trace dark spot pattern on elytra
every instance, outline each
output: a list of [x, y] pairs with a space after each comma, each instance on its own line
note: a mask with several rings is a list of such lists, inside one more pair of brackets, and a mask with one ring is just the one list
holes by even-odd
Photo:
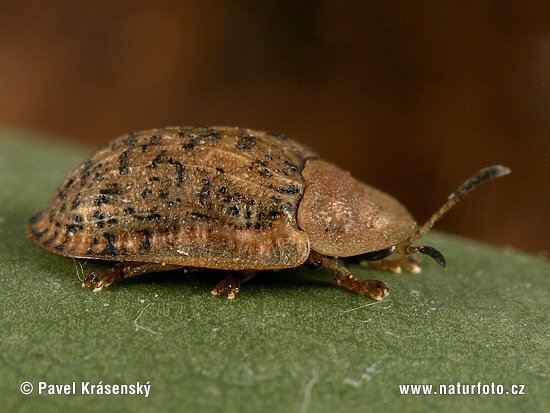
[[58, 235], [58, 231], [56, 230], [50, 238], [44, 241], [43, 242], [44, 245], [48, 246], [56, 239]]
[[119, 156], [119, 164], [118, 171], [119, 169], [119, 174], [124, 174], [127, 172], [129, 157], [129, 152], [130, 151], [126, 150]]
[[185, 169], [183, 165], [179, 162], [174, 160], [173, 158], [169, 158], [169, 163], [176, 166], [177, 176], [177, 184], [178, 186], [183, 182], [185, 181]]
[[73, 218], [72, 223], [66, 225], [66, 232], [69, 234], [73, 235], [77, 233], [79, 231], [83, 229], [83, 220], [82, 216], [78, 215], [74, 215]]
[[150, 213], [147, 215], [147, 219], [150, 221], [156, 220], [154, 221], [160, 221], [162, 218], [159, 213], [155, 211]]
[[200, 221], [207, 221], [212, 219], [210, 215], [204, 214], [200, 212], [191, 212], [189, 215], [194, 218]]
[[69, 191], [70, 188], [74, 181], [72, 178], [69, 178], [61, 188], [58, 193], [58, 198], [61, 199], [65, 199], [68, 191]]
[[135, 137], [135, 132], [131, 132], [123, 141], [124, 145], [132, 147], [136, 144], [137, 140], [136, 135]]
[[258, 172], [261, 176], [266, 178], [270, 178], [274, 176], [269, 169], [265, 168], [263, 169], [259, 169]]
[[141, 194], [141, 198], [146, 199], [148, 195], [152, 193], [152, 190], [149, 188], [147, 188], [143, 190]]
[[79, 205], [81, 201], [80, 198], [75, 198], [71, 203], [71, 210], [75, 210]]
[[122, 189], [119, 183], [108, 183], [105, 188], [99, 190], [99, 193], [105, 195], [117, 195], [122, 193]]
[[136, 212], [135, 208], [131, 207], [126, 207], [125, 206], [124, 211], [127, 215], [134, 215]]
[[157, 167], [158, 164], [163, 162], [163, 156], [164, 155], [160, 154], [147, 166], [147, 168], [152, 169], [158, 168]]
[[[47, 239], [58, 227], [59, 233], [52, 248], [62, 248], [66, 255], [78, 254], [106, 258], [115, 256], [122, 261], [127, 260], [126, 255], [145, 251], [153, 257], [162, 254], [172, 254], [181, 237], [196, 237], [202, 239], [248, 228], [252, 231], [278, 226], [277, 237], [296, 226], [295, 214], [304, 186], [300, 171], [307, 157], [301, 154], [301, 145], [291, 141], [281, 145], [279, 136], [274, 139], [264, 132], [233, 128], [170, 128], [131, 133], [95, 152], [69, 176], [57, 193], [66, 199], [51, 201], [55, 207], [47, 210], [53, 220], [48, 224], [48, 215], [44, 215], [40, 225], [47, 227]], [[71, 218], [75, 212], [86, 218], [81, 229]], [[286, 212], [280, 207], [288, 201], [292, 207]], [[174, 232], [181, 227], [181, 235]], [[63, 190], [68, 183], [66, 195]], [[223, 253], [233, 254], [229, 249]]]
[[49, 231], [46, 229], [43, 230], [38, 232], [34, 231], [33, 232], [33, 236], [38, 240], [39, 240]]
[[247, 150], [251, 150], [257, 143], [256, 139], [254, 136], [250, 135], [244, 135], [238, 142], [236, 146], [236, 149], [242, 151]]
[[101, 206], [103, 204], [109, 204], [110, 202], [108, 195], [104, 194], [99, 194], [93, 201], [93, 205], [97, 206]]
[[99, 254], [104, 255], [106, 255], [115, 256], [120, 254], [120, 251], [114, 246], [115, 236], [112, 234], [107, 232], [103, 234], [103, 235], [106, 240], [106, 246], [104, 250]]
[[103, 229], [105, 226], [105, 217], [101, 212], [97, 211], [95, 211], [92, 216], [97, 227], [101, 229]]
[[89, 247], [86, 254], [89, 255], [93, 255], [94, 253], [94, 247], [97, 245], [98, 241], [96, 237], [94, 237], [90, 243]]
[[207, 185], [202, 187], [198, 194], [199, 200], [200, 203], [203, 204], [205, 199], [209, 197], [211, 192], [210, 191], [210, 187]]
[[277, 219], [281, 214], [281, 212], [277, 210], [271, 210], [268, 215], [268, 219], [272, 221]]
[[162, 217], [161, 216], [157, 211], [157, 208], [152, 208], [149, 212], [149, 213], [145, 218], [150, 221], [157, 220], [155, 221], [160, 221]]
[[278, 192], [284, 194], [296, 194], [300, 193], [300, 189], [293, 185], [289, 185], [291, 186], [283, 187], [272, 187]]
[[80, 185], [81, 187], [85, 186], [86, 183], [88, 178], [91, 173], [91, 169], [92, 167], [93, 161], [92, 157], [88, 157], [83, 164], [83, 168], [81, 172], [80, 173]]
[[151, 244], [150, 242], [151, 232], [147, 230], [141, 230], [137, 232], [143, 237], [138, 250], [143, 251], [147, 252], [151, 250]]
[[288, 168], [289, 169], [293, 172], [298, 172], [299, 170], [298, 166], [290, 162], [285, 160], [284, 163]]
[[69, 237], [66, 233], [64, 241], [60, 244], [56, 246], [55, 245], [55, 249], [59, 251], [63, 251], [64, 250], [66, 246], [69, 241]]
[[158, 145], [161, 143], [162, 137], [161, 135], [156, 134], [150, 137], [149, 144], [152, 145]]

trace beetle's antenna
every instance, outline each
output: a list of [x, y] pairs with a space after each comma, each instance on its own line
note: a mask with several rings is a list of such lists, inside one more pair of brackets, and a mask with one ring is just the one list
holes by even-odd
[[396, 246], [396, 252], [408, 255], [415, 253], [423, 253], [433, 258], [437, 263], [446, 269], [446, 261], [443, 255], [433, 247], [427, 246], [417, 247], [410, 245], [424, 234], [433, 226], [435, 222], [449, 210], [461, 199], [469, 192], [480, 184], [486, 181], [509, 174], [512, 171], [508, 168], [500, 165], [494, 165], [481, 170], [476, 174], [465, 181], [456, 191], [449, 195], [447, 201], [424, 225], [411, 235], [409, 239]]
[[[512, 171], [508, 168], [500, 165], [494, 165], [481, 170], [476, 174], [465, 181], [456, 191], [449, 195], [446, 203], [420, 228], [409, 238], [409, 245], [424, 234], [433, 226], [435, 222], [449, 210], [461, 199], [469, 192], [482, 183], [489, 180], [509, 174]], [[421, 251], [420, 249], [417, 251], [432, 256], [436, 261], [440, 262], [432, 253], [434, 251]], [[418, 247], [427, 249], [432, 247]], [[442, 257], [442, 254], [438, 253]]]

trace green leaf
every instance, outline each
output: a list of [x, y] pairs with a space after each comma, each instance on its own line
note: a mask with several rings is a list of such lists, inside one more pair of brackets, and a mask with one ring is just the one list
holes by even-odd
[[[425, 242], [438, 248], [447, 257], [447, 271], [428, 258], [422, 256], [424, 271], [419, 275], [393, 273], [349, 267], [358, 277], [383, 279], [392, 292], [380, 303], [348, 292], [337, 286], [326, 271], [306, 268], [258, 274], [244, 285], [234, 301], [212, 296], [209, 291], [223, 276], [218, 272], [152, 274], [116, 283], [97, 294], [81, 287], [82, 278], [94, 269], [107, 268], [107, 263], [78, 260], [53, 255], [32, 244], [26, 237], [25, 224], [31, 215], [44, 206], [63, 177], [89, 153], [88, 149], [22, 132], [4, 129], [0, 134], [0, 395], [4, 410], [51, 411], [67, 408], [96, 411], [116, 409], [132, 410], [317, 411], [383, 411], [439, 409], [549, 411], [548, 280], [550, 264], [544, 259], [435, 232], [426, 236]], [[437, 392], [440, 384], [502, 384], [507, 392], [513, 384], [525, 385], [525, 395], [400, 395], [398, 384], [432, 384]], [[113, 384], [151, 383], [150, 395], [81, 395], [80, 388], [82, 382]], [[78, 395], [38, 395], [38, 383], [65, 384], [76, 382]], [[19, 385], [26, 380], [35, 386], [32, 395], [22, 395]]]

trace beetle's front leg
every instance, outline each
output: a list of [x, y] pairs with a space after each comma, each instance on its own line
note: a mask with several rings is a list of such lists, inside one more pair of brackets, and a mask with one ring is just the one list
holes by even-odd
[[321, 266], [327, 269], [332, 275], [338, 284], [344, 286], [350, 290], [362, 295], [369, 293], [372, 298], [378, 300], [382, 300], [389, 292], [387, 285], [380, 281], [371, 279], [367, 280], [358, 280], [338, 261], [336, 259], [327, 257], [313, 251], [312, 250], [308, 259], [308, 263], [317, 266]]
[[241, 284], [248, 280], [258, 272], [250, 269], [249, 271], [242, 271], [228, 276], [215, 286], [211, 293], [214, 295], [227, 295], [227, 299], [233, 299], [240, 288]]

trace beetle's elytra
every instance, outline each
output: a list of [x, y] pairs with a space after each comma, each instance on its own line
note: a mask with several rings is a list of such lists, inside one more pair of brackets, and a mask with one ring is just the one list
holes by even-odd
[[[116, 280], [149, 272], [183, 268], [209, 268], [235, 271], [214, 288], [213, 294], [225, 294], [232, 299], [242, 283], [257, 270], [270, 270], [296, 267], [306, 262], [327, 268], [339, 284], [361, 294], [369, 293], [374, 299], [382, 299], [389, 291], [385, 284], [376, 280], [356, 280], [341, 262], [352, 261], [399, 272], [403, 269], [420, 272], [420, 263], [409, 254], [419, 252], [429, 255], [445, 267], [444, 257], [432, 247], [412, 247], [412, 243], [430, 228], [436, 220], [470, 190], [483, 181], [510, 173], [509, 169], [498, 165], [484, 169], [464, 183], [423, 227], [415, 231], [416, 223], [405, 207], [392, 197], [355, 179], [347, 172], [318, 158], [312, 150], [284, 136], [254, 130], [228, 127], [168, 127], [132, 133], [118, 138], [100, 148], [68, 175], [44, 210], [32, 217], [28, 225], [29, 237], [40, 247], [63, 256], [119, 261], [111, 270], [91, 274], [83, 283], [96, 291]], [[382, 260], [392, 253], [403, 255], [392, 260]]]

